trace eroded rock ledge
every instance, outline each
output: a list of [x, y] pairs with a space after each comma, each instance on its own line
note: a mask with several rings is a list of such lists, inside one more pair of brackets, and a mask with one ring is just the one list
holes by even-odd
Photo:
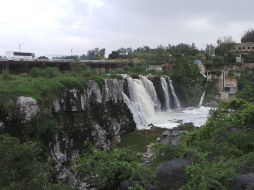
[[72, 186], [79, 189], [86, 189], [87, 183], [79, 179], [72, 173], [70, 169], [72, 165], [82, 152], [84, 152], [90, 147], [95, 146], [101, 149], [110, 149], [113, 145], [118, 144], [121, 140], [121, 135], [129, 131], [135, 130], [136, 125], [130, 112], [123, 100], [122, 92], [123, 88], [123, 81], [115, 79], [105, 80], [105, 84], [100, 86], [96, 81], [90, 80], [84, 89], [66, 89], [65, 92], [54, 97], [45, 97], [46, 101], [40, 105], [34, 98], [22, 96], [18, 97], [16, 101], [16, 105], [9, 109], [5, 109], [4, 106], [0, 106], [0, 130], [6, 133], [16, 136], [20, 138], [24, 138], [24, 134], [27, 129], [31, 130], [26, 135], [37, 136], [42, 130], [46, 131], [44, 135], [44, 142], [48, 147], [48, 154], [55, 162], [55, 168], [58, 174], [57, 179], [68, 183]]

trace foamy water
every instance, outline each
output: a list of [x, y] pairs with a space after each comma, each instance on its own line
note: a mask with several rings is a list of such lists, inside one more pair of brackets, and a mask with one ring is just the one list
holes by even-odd
[[[194, 126], [199, 127], [206, 123], [207, 119], [209, 115], [209, 111], [213, 108], [209, 107], [203, 107], [203, 106], [199, 108], [186, 108], [174, 110], [170, 110], [166, 112], [157, 112], [149, 119], [148, 124], [152, 124], [157, 127], [166, 128], [170, 129], [176, 127], [181, 124], [186, 123], [193, 122]], [[140, 125], [136, 127], [140, 130], [143, 129], [148, 129], [151, 127], [148, 125]]]

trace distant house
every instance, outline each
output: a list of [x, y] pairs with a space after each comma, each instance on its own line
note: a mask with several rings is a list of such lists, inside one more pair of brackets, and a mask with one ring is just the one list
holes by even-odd
[[234, 77], [230, 77], [228, 76], [228, 72], [221, 72], [218, 83], [219, 87], [220, 99], [227, 101], [231, 99], [236, 97], [236, 94], [238, 86], [237, 79]]
[[236, 63], [240, 63], [244, 62], [243, 55], [244, 55], [254, 52], [254, 42], [248, 42], [244, 43], [236, 43], [231, 47], [230, 52], [234, 54], [235, 54], [235, 59]]
[[241, 53], [245, 53], [254, 52], [254, 42], [247, 42], [245, 43], [235, 43], [232, 47], [230, 51], [232, 52]]

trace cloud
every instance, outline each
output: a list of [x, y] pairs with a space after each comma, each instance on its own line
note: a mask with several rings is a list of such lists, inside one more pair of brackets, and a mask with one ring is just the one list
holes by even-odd
[[38, 52], [51, 52], [68, 53], [70, 49], [74, 49], [78, 53], [83, 52], [96, 47], [105, 47], [110, 51], [122, 47], [136, 47], [144, 45], [148, 45], [153, 47], [162, 44], [166, 45], [169, 43], [174, 44], [182, 42], [190, 43], [194, 42], [200, 47], [204, 47], [206, 43], [215, 43], [218, 37], [225, 35], [231, 35], [235, 40], [239, 41], [244, 31], [254, 26], [254, 15], [252, 12], [254, 5], [254, 0], [209, 0], [158, 0], [154, 1], [142, 0], [42, 0], [38, 1], [30, 0], [9, 0], [2, 3], [0, 9], [0, 22], [1, 26], [0, 35], [0, 49], [7, 46], [11, 49], [18, 47], [18, 43], [25, 42], [23, 48], [27, 50], [32, 49]]

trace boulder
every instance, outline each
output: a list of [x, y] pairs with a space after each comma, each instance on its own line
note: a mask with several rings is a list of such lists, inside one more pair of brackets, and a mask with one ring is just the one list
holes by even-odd
[[232, 185], [232, 190], [243, 190], [247, 189], [250, 190], [254, 190], [254, 173], [249, 173], [247, 174], [243, 174], [238, 176], [234, 178]]
[[17, 98], [17, 104], [16, 102], [18, 109], [19, 107], [20, 112], [24, 118], [22, 118], [26, 121], [29, 121], [36, 117], [40, 110], [37, 102], [34, 98], [21, 96]]
[[178, 130], [177, 128], [173, 128], [175, 129], [172, 129], [164, 131], [160, 137], [160, 142], [164, 144], [176, 145], [179, 144], [179, 143], [181, 139], [184, 134], [188, 133], [188, 131], [186, 130]]
[[132, 187], [138, 184], [140, 184], [136, 181], [131, 180], [127, 180], [120, 183], [120, 190], [127, 190]]
[[168, 161], [163, 163], [158, 166], [157, 176], [156, 177], [162, 187], [164, 187], [168, 189], [177, 189], [181, 187], [186, 184], [187, 180], [187, 175], [185, 171], [186, 166], [191, 163], [188, 160], [184, 159], [173, 159], [175, 160]]
[[127, 180], [122, 182], [121, 181], [119, 190], [128, 190], [132, 187], [135, 187], [135, 185], [145, 186], [144, 189], [147, 190], [158, 190], [154, 185], [148, 184], [143, 184], [142, 182], [133, 180]]

